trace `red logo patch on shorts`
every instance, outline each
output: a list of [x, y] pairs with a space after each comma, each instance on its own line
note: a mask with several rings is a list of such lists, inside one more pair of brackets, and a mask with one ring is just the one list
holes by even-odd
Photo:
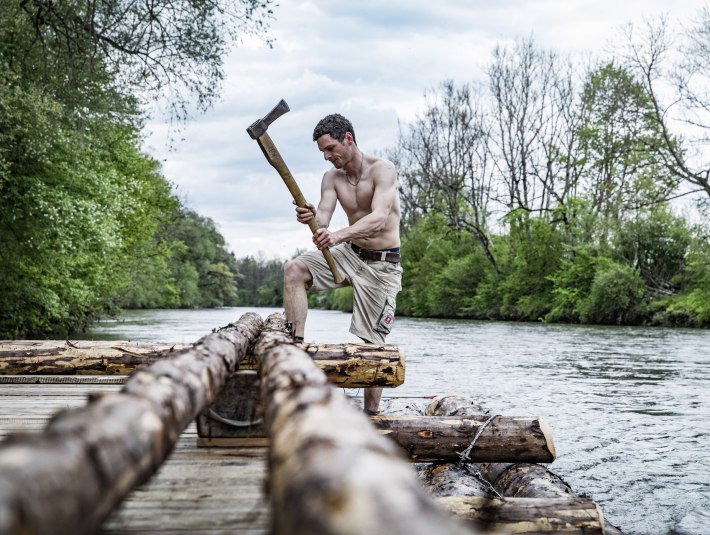
[[392, 315], [388, 315], [384, 317], [383, 320], [385, 324], [389, 325], [393, 322], [393, 318], [394, 319]]

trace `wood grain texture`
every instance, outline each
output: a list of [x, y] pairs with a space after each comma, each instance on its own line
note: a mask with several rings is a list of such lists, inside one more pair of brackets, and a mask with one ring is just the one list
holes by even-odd
[[[0, 376], [7, 375], [126, 375], [155, 362], [169, 357], [190, 346], [183, 344], [155, 344], [119, 341], [81, 341], [75, 342], [50, 340], [46, 341], [0, 341]], [[395, 345], [361, 344], [350, 343], [336, 344], [318, 344], [309, 343], [298, 345], [311, 356], [333, 384], [342, 388], [356, 388], [373, 386], [391, 388], [402, 385], [405, 378], [405, 357], [401, 348]], [[256, 367], [250, 354], [240, 364], [241, 369], [252, 369]]]
[[395, 444], [378, 434], [364, 414], [354, 408], [340, 391], [328, 384], [325, 376], [304, 351], [285, 342], [283, 315], [271, 315], [255, 347], [262, 379], [262, 401], [264, 405], [264, 418], [271, 444], [269, 459], [270, 474], [269, 491], [272, 502], [275, 534], [279, 535], [302, 534], [362, 534], [383, 533], [390, 535], [442, 534], [465, 533], [466, 529], [432, 502], [417, 483], [415, 475]]
[[193, 346], [134, 373], [117, 393], [95, 393], [86, 405], [61, 411], [55, 414], [40, 434], [10, 434], [0, 446], [0, 533], [15, 534], [26, 533], [58, 535], [92, 533], [133, 488], [148, 480], [173, 449], [178, 438], [199, 412], [214, 400], [229, 372], [235, 370], [261, 329], [262, 321], [257, 314], [246, 314], [236, 323], [203, 338]]
[[[539, 417], [520, 417], [500, 416], [488, 422], [482, 418], [465, 418], [442, 416], [399, 416], [395, 417], [382, 416], [372, 418], [372, 422], [384, 435], [393, 440], [408, 453], [411, 459], [419, 462], [438, 461], [488, 462], [495, 461], [524, 462], [552, 462], [555, 457], [555, 451], [549, 427]], [[474, 440], [474, 445], [466, 455], [462, 457]]]
[[552, 533], [594, 535], [605, 534], [603, 516], [598, 506], [590, 499], [575, 497], [550, 499], [514, 498], [493, 499], [473, 496], [450, 496], [438, 498], [436, 502], [461, 518], [471, 521], [477, 529], [485, 529], [487, 533], [509, 533], [541, 534]]

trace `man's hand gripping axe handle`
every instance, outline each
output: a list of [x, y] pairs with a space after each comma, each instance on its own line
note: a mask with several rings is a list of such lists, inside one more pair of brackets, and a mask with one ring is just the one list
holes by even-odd
[[[269, 125], [282, 115], [289, 111], [287, 103], [282, 99], [265, 117], [254, 122], [247, 130], [251, 138], [256, 140], [270, 165], [274, 167], [281, 177], [295, 200], [298, 207], [306, 207], [306, 201], [299, 187], [267, 132]], [[328, 248], [324, 248], [322, 252], [329, 267], [336, 283], [341, 283], [344, 279], [340, 273]], [[315, 219], [311, 219], [308, 224], [313, 234], [319, 229]]]

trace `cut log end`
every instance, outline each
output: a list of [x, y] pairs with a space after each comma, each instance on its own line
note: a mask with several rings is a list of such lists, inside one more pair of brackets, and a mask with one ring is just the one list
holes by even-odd
[[539, 426], [542, 433], [545, 439], [546, 444], [546, 448], [549, 452], [552, 458], [550, 462], [554, 461], [557, 457], [551, 428], [543, 418], [539, 418]]

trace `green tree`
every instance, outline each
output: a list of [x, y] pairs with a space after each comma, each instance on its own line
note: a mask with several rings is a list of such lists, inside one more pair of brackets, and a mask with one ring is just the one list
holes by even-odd
[[[101, 105], [107, 102], [106, 93], [110, 92], [146, 103], [161, 102], [173, 118], [186, 119], [193, 104], [200, 110], [207, 110], [219, 95], [223, 73], [223, 57], [233, 44], [246, 35], [265, 36], [272, 13], [272, 0], [249, 0], [201, 2], [186, 0], [164, 0], [160, 2], [136, 2], [120, 0], [35, 0], [31, 2], [15, 0], [2, 0], [0, 4], [15, 49], [14, 60], [21, 70], [23, 77], [38, 77], [50, 83], [60, 101], [71, 104], [72, 111], [80, 113], [88, 98], [95, 99]], [[113, 103], [105, 109], [109, 113], [120, 112]]]
[[270, 260], [260, 257], [247, 256], [236, 260], [237, 269], [239, 274], [238, 294], [236, 304], [243, 306], [282, 306], [283, 300], [283, 262], [275, 259]]
[[[218, 94], [224, 52], [237, 36], [252, 32], [263, 36], [270, 16], [270, 0], [204, 3], [177, 0], [155, 3], [67, 0], [38, 1], [0, 0], [0, 250], [3, 258], [0, 273], [0, 336], [58, 333], [81, 329], [98, 314], [109, 310], [124, 297], [142, 305], [188, 303], [192, 306], [227, 303], [235, 300], [233, 259], [224, 253], [219, 234], [206, 229], [216, 251], [177, 266], [174, 261], [186, 253], [179, 239], [161, 235], [178, 205], [156, 162], [138, 150], [144, 112], [139, 105], [166, 97], [174, 118], [184, 118], [190, 102], [205, 110]], [[134, 285], [149, 286], [121, 297], [121, 291]]]
[[677, 180], [663, 164], [662, 153], [664, 149], [663, 133], [653, 111], [653, 104], [646, 90], [629, 71], [611, 62], [601, 66], [591, 73], [583, 91], [582, 100], [582, 123], [579, 131], [581, 159], [584, 170], [585, 187], [583, 193], [590, 199], [592, 211], [599, 216], [600, 228], [610, 231], [629, 213], [642, 207], [662, 202], [673, 195], [677, 186]]
[[535, 321], [545, 316], [550, 310], [552, 299], [553, 284], [549, 277], [559, 270], [565, 238], [564, 233], [544, 219], [517, 215], [510, 217], [510, 228], [508, 254], [505, 265], [500, 271], [505, 275], [500, 285], [501, 301], [500, 313], [503, 318]]
[[659, 207], [625, 222], [619, 229], [613, 242], [614, 255], [623, 263], [637, 269], [651, 295], [658, 298], [676, 293], [679, 288], [677, 281], [684, 271], [691, 240], [691, 233], [684, 219], [673, 215], [666, 207]]
[[556, 322], [578, 323], [581, 319], [584, 303], [591, 290], [597, 267], [600, 261], [597, 251], [586, 244], [572, 248], [566, 247], [559, 268], [548, 277], [553, 284], [552, 293], [551, 310], [545, 317], [545, 321]]
[[224, 239], [211, 219], [201, 216], [192, 210], [183, 207], [167, 229], [166, 236], [169, 241], [181, 245], [174, 249], [171, 267], [180, 292], [180, 307], [208, 307], [237, 304], [236, 276], [238, 271], [235, 257], [227, 249]]
[[3, 72], [4, 79], [10, 81], [0, 89], [0, 130], [3, 141], [0, 154], [0, 249], [3, 255], [0, 281], [0, 335], [14, 337], [46, 332], [66, 332], [80, 328], [110, 305], [110, 297], [126, 278], [128, 269], [123, 262], [149, 241], [158, 224], [157, 215], [171, 202], [170, 187], [157, 173], [157, 164], [137, 151], [135, 133], [130, 127], [113, 124], [98, 116], [92, 124], [91, 134], [70, 128], [63, 121], [60, 104], [38, 92], [20, 87], [12, 73]]

